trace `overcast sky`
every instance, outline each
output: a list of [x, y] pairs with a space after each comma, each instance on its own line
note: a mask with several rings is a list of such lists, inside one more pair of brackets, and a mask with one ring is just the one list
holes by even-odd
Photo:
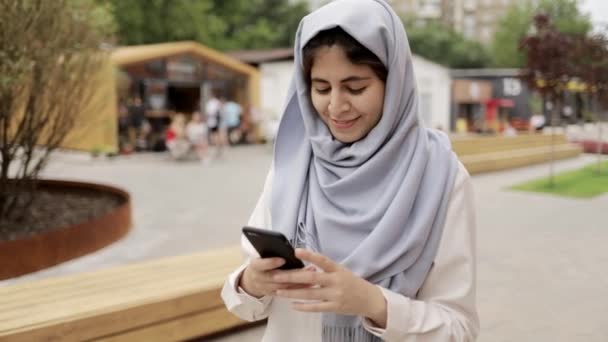
[[594, 24], [596, 28], [604, 27], [604, 30], [608, 22], [608, 0], [581, 0], [581, 7], [582, 11], [591, 14], [591, 19]]

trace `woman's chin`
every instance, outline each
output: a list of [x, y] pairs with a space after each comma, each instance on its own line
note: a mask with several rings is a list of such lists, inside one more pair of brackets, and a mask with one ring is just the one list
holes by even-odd
[[353, 143], [361, 139], [361, 134], [358, 133], [360, 132], [351, 132], [333, 131], [332, 134], [335, 139], [343, 143], [348, 144]]

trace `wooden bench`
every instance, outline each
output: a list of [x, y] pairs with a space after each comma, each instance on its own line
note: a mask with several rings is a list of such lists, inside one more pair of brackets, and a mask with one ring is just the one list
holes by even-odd
[[0, 341], [16, 342], [21, 341], [175, 341], [205, 336], [251, 323], [241, 321], [226, 310], [220, 296], [221, 288], [228, 274], [239, 266], [243, 260], [240, 248], [231, 248], [191, 255], [173, 257], [86, 273], [4, 286], [0, 288]]
[[554, 143], [553, 158], [557, 160], [579, 156], [582, 151], [580, 146], [569, 143], [565, 135], [559, 134], [554, 136], [539, 134], [525, 134], [511, 137], [493, 136], [481, 136], [460, 138], [456, 137], [452, 139], [453, 148], [459, 158], [471, 174], [509, 169], [551, 161], [552, 151], [551, 143]]

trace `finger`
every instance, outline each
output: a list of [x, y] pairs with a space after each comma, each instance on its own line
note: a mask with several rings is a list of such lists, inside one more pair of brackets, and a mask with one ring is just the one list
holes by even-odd
[[255, 258], [250, 261], [250, 265], [254, 270], [259, 271], [267, 271], [275, 269], [282, 266], [285, 262], [285, 260], [281, 258]]
[[261, 286], [268, 292], [273, 295], [278, 291], [292, 289], [293, 285], [282, 283], [266, 283]]
[[315, 265], [310, 265], [306, 266], [303, 270], [308, 271], [317, 271], [317, 269]]
[[254, 280], [259, 283], [281, 285], [285, 288], [298, 287], [309, 287], [312, 285], [308, 284], [289, 283], [276, 281], [274, 277], [275, 275], [280, 274], [294, 272], [290, 270], [287, 271], [283, 270], [275, 269], [275, 270], [256, 272]]
[[304, 312], [335, 312], [335, 303], [326, 301], [325, 302], [307, 303], [292, 303], [292, 308], [297, 311]]
[[307, 288], [305, 289], [281, 289], [276, 291], [276, 296], [286, 298], [296, 299], [315, 300], [319, 300], [323, 301], [331, 299], [329, 290], [324, 288]]
[[263, 289], [262, 291], [266, 294], [269, 295], [276, 295], [276, 291], [282, 290], [301, 289], [310, 288], [310, 285], [295, 285], [280, 283], [264, 283], [262, 284], [258, 284], [258, 288]]
[[275, 282], [288, 283], [305, 284], [326, 286], [330, 284], [330, 279], [328, 274], [320, 272], [310, 271], [297, 271], [295, 272], [283, 272], [273, 275], [272, 280]]
[[295, 252], [296, 257], [304, 261], [307, 261], [319, 267], [326, 272], [333, 272], [339, 269], [339, 265], [337, 264], [329, 258], [323, 255], [313, 252], [309, 250], [297, 248]]
[[299, 289], [310, 288], [315, 285], [303, 284], [284, 284], [286, 289]]

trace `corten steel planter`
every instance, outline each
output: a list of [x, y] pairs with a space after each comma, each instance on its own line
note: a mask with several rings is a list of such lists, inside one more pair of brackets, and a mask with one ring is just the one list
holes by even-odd
[[39, 186], [46, 189], [83, 190], [95, 191], [113, 195], [120, 199], [120, 204], [107, 214], [89, 221], [14, 240], [0, 241], [0, 280], [11, 278], [47, 268], [58, 264], [96, 251], [120, 239], [127, 234], [131, 227], [131, 205], [129, 193], [114, 187], [98, 184], [68, 181], [40, 180]]

